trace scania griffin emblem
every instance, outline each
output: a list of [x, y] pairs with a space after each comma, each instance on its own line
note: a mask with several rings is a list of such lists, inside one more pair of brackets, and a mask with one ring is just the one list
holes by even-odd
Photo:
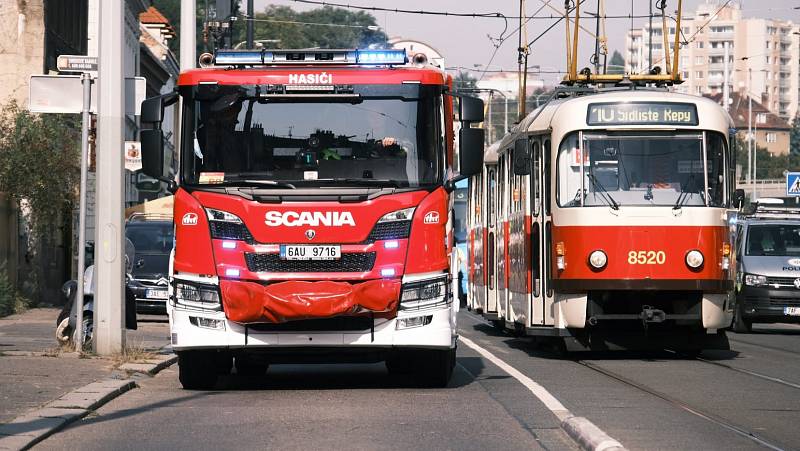
[[312, 240], [315, 237], [316, 233], [313, 229], [309, 229], [305, 231], [305, 235], [308, 240]]

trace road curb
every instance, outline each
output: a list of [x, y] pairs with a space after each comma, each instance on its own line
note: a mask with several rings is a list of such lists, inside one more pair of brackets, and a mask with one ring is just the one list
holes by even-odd
[[586, 418], [582, 417], [571, 416], [562, 420], [560, 424], [561, 428], [583, 449], [589, 451], [620, 451], [625, 449], [621, 443], [611, 437]]
[[[70, 424], [79, 420], [105, 404], [137, 386], [136, 380], [129, 378], [117, 379], [112, 377], [93, 382], [70, 392], [36, 410], [31, 411], [16, 418], [10, 422], [0, 425], [0, 450], [26, 450]], [[152, 376], [173, 364], [177, 361], [177, 356], [171, 355], [152, 363], [139, 364], [128, 368], [121, 367], [129, 374], [134, 373], [142, 373]]]

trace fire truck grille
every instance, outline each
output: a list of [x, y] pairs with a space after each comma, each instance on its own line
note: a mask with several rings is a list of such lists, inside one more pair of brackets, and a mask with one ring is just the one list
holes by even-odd
[[411, 221], [394, 221], [392, 222], [380, 223], [376, 224], [367, 239], [368, 242], [373, 242], [379, 240], [404, 239], [408, 238], [411, 226]]
[[219, 221], [210, 221], [211, 236], [215, 239], [240, 240], [250, 243], [254, 242], [252, 235], [244, 224]]
[[351, 316], [341, 316], [339, 317], [305, 320], [301, 320], [289, 321], [285, 323], [261, 323], [248, 325], [249, 329], [260, 332], [287, 331], [358, 331], [369, 330], [374, 322], [373, 318], [366, 316], [357, 317]]
[[342, 253], [340, 260], [284, 260], [276, 253], [246, 253], [245, 256], [248, 269], [252, 272], [301, 273], [310, 272], [367, 272], [372, 270], [376, 257], [376, 252], [367, 252], [365, 253]]

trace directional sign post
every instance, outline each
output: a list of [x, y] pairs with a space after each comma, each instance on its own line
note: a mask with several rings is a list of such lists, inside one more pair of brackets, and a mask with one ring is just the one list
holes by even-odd
[[789, 196], [800, 197], [800, 172], [788, 172], [786, 176], [786, 195]]
[[98, 71], [98, 59], [96, 56], [74, 55], [59, 55], [57, 59], [57, 69], [61, 72], [80, 72], [84, 73], [88, 72], [95, 73]]

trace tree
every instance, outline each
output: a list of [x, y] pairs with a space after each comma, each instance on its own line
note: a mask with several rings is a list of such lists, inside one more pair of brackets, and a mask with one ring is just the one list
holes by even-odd
[[790, 155], [796, 156], [800, 156], [800, 112], [795, 115], [790, 133]]
[[[325, 48], [329, 49], [348, 48], [385, 47], [387, 39], [386, 34], [380, 30], [375, 19], [371, 14], [361, 11], [355, 12], [342, 8], [327, 6], [306, 11], [298, 12], [288, 6], [268, 5], [264, 11], [255, 14], [254, 36], [256, 40], [278, 40], [265, 45], [274, 48]], [[246, 26], [242, 20], [234, 32], [234, 42], [244, 41]]]
[[477, 78], [472, 75], [466, 71], [460, 71], [454, 79], [454, 86], [455, 90], [462, 90], [473, 89], [477, 88]]
[[621, 54], [615, 50], [608, 64], [607, 74], [624, 74], [625, 61]]

